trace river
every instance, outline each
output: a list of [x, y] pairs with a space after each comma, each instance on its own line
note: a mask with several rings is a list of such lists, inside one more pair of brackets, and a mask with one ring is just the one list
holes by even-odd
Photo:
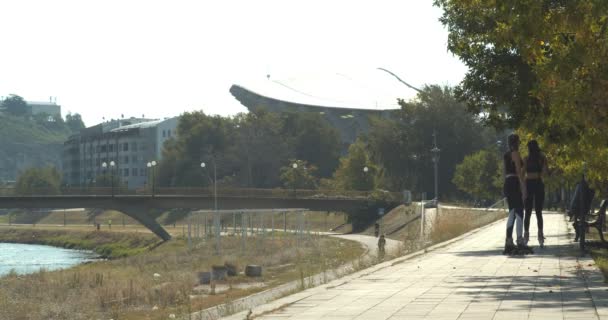
[[66, 249], [42, 245], [17, 244], [7, 243], [0, 243], [0, 276], [8, 274], [11, 270], [15, 270], [18, 274], [24, 274], [37, 272], [42, 268], [49, 270], [65, 269], [95, 259], [96, 255], [89, 251], [85, 251]]

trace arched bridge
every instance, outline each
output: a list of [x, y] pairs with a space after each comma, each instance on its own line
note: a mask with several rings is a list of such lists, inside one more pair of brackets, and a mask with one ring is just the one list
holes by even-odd
[[[324, 192], [309, 190], [277, 190], [243, 189], [219, 190], [215, 196], [209, 189], [160, 189], [154, 193], [132, 192], [128, 194], [124, 191], [117, 194], [104, 188], [97, 188], [93, 190], [79, 190], [80, 194], [74, 190], [64, 190], [63, 194], [57, 195], [18, 195], [11, 192], [0, 192], [0, 208], [17, 208], [21, 209], [50, 208], [66, 209], [71, 208], [92, 208], [109, 209], [119, 211], [131, 217], [146, 227], [162, 239], [167, 241], [171, 238], [167, 231], [149, 214], [152, 209], [173, 209], [177, 208], [196, 209], [213, 209], [215, 201], [222, 210], [249, 209], [302, 208], [317, 211], [347, 211], [355, 210], [365, 207], [369, 202], [370, 194], [361, 192]], [[390, 193], [385, 193], [384, 202], [386, 208], [392, 208], [400, 203], [398, 194]]]

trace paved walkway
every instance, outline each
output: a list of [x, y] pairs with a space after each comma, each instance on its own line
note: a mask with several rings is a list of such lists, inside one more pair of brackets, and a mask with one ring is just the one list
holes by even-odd
[[[576, 257], [578, 251], [569, 239], [567, 223], [562, 215], [550, 214], [545, 216], [546, 249], [536, 248], [536, 254], [522, 257], [508, 257], [501, 255], [504, 238], [504, 220], [468, 234], [449, 244], [433, 248], [427, 253], [393, 260], [319, 287], [306, 290], [253, 309], [253, 315], [258, 319], [461, 319], [608, 319], [608, 288], [603, 282], [603, 277], [589, 257]], [[244, 312], [229, 319], [244, 319]], [[536, 234], [536, 228], [532, 227], [532, 234]], [[535, 238], [530, 244], [536, 245]]]

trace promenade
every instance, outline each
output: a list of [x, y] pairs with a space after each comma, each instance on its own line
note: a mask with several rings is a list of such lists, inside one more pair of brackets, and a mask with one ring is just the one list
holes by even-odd
[[[576, 245], [572, 243], [568, 224], [562, 214], [545, 214], [546, 249], [537, 248], [535, 218], [532, 219], [531, 233], [535, 236], [529, 241], [535, 248], [535, 254], [527, 256], [505, 256], [501, 254], [504, 241], [504, 220], [474, 231], [446, 244], [440, 244], [429, 249], [427, 253], [418, 253], [381, 264], [316, 288], [312, 288], [255, 308], [252, 315], [257, 319], [372, 319], [443, 319], [448, 320], [465, 319], [506, 319], [510, 320], [527, 319], [608, 319], [608, 287], [603, 280], [603, 276], [589, 256], [581, 257]], [[247, 312], [242, 312], [227, 319], [244, 319]]]

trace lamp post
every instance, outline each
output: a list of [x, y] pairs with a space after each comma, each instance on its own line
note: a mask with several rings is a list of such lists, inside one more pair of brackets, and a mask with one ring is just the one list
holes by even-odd
[[297, 189], [297, 171], [298, 165], [297, 163], [293, 163], [292, 165], [294, 177], [293, 182], [293, 188], [294, 198], [297, 198], [296, 187]]
[[152, 197], [154, 197], [155, 191], [155, 168], [157, 164], [156, 161], [153, 160], [153, 161], [147, 163], [147, 167], [152, 170]]
[[369, 169], [366, 165], [363, 169], [364, 175], [367, 175], [368, 171], [369, 173]]
[[112, 196], [113, 198], [115, 194], [114, 189], [114, 173], [115, 163], [114, 161], [110, 161], [109, 166], [110, 166], [110, 170], [111, 188]]
[[440, 150], [437, 146], [436, 139], [436, 134], [434, 131], [433, 136], [433, 141], [434, 147], [430, 150], [432, 155], [432, 161], [434, 165], [434, 187], [435, 195], [434, 199], [437, 201], [439, 200], [438, 197], [438, 165], [440, 157]]
[[[215, 161], [214, 162], [214, 176], [213, 180], [214, 194], [214, 210], [216, 211], [218, 210], [217, 199], [217, 173]], [[201, 168], [205, 169], [206, 168], [206, 164], [205, 162], [201, 162]]]
[[[104, 175], [106, 179], [107, 179], [108, 175], [107, 170], [108, 164], [105, 162], [103, 162], [102, 165], [101, 165], [104, 171]], [[107, 181], [106, 182], [105, 187], [107, 187]]]

